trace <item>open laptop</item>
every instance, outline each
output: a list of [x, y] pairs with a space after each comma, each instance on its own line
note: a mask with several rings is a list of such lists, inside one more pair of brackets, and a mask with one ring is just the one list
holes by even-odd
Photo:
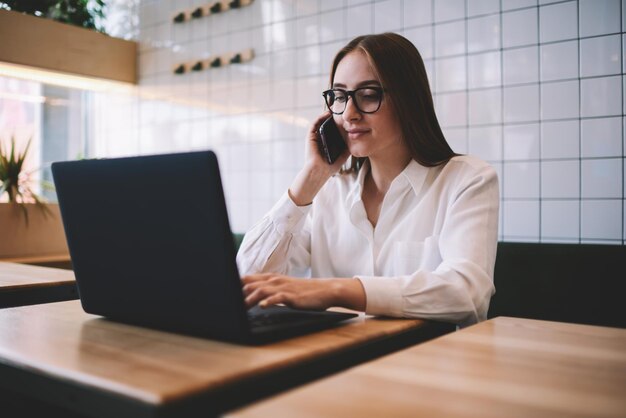
[[121, 322], [220, 340], [252, 344], [272, 341], [327, 327], [357, 315], [337, 312], [299, 311], [280, 306], [265, 309], [255, 308], [247, 311], [236, 264], [234, 242], [230, 228], [217, 159], [212, 151], [194, 152], [109, 159], [57, 162], [51, 165], [67, 240], [82, 306], [86, 312]]

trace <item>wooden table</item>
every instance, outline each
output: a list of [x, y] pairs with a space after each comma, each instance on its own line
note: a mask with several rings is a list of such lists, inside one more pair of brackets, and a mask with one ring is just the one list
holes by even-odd
[[34, 256], [5, 258], [0, 258], [0, 262], [7, 262], [25, 264], [38, 266], [58, 268], [72, 270], [73, 268], [69, 254], [58, 254], [54, 255]]
[[28, 407], [36, 400], [49, 403], [93, 417], [207, 416], [225, 411], [290, 387], [453, 330], [451, 325], [419, 320], [379, 319], [362, 315], [334, 328], [272, 344], [254, 347], [226, 343], [174, 334], [117, 323], [84, 313], [78, 300], [0, 310], [0, 393], [28, 398], [16, 408]]
[[0, 308], [69, 300], [78, 298], [75, 280], [73, 271], [68, 270], [44, 267], [12, 263], [0, 262]]
[[309, 384], [229, 414], [229, 418], [268, 417], [478, 417], [626, 417], [626, 329], [610, 328], [503, 317], [499, 317], [357, 367], [338, 375]]

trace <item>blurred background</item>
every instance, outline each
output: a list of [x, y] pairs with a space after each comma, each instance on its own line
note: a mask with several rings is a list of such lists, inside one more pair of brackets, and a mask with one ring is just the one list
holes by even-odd
[[[218, 154], [233, 231], [246, 232], [287, 188], [303, 162], [304, 134], [311, 120], [323, 110], [322, 92], [328, 85], [329, 68], [334, 54], [355, 35], [391, 31], [403, 34], [416, 45], [425, 61], [438, 116], [447, 138], [456, 152], [478, 155], [497, 169], [501, 186], [500, 241], [625, 243], [624, 131], [625, 0], [572, 0], [566, 1], [522, 0], [257, 0], [236, 9], [176, 23], [173, 17], [209, 3], [189, 0], [109, 0], [95, 20], [96, 27], [111, 36], [137, 41], [137, 85], [92, 84], [78, 86], [65, 80], [34, 80], [0, 71], [0, 140], [15, 137], [20, 145], [33, 138], [27, 164], [36, 188], [54, 202], [54, 192], [37, 184], [50, 179], [49, 165], [51, 161], [212, 149]], [[248, 62], [175, 74], [179, 65], [252, 48], [255, 56]], [[176, 199], [175, 191], [163, 190], [163, 199]], [[93, 8], [104, 2], [86, 2]]]

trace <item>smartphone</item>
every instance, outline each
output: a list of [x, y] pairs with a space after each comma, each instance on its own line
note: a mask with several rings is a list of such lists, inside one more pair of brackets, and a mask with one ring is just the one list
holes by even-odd
[[319, 126], [319, 144], [320, 152], [329, 164], [333, 164], [337, 159], [346, 150], [347, 146], [337, 126], [334, 121], [333, 117], [329, 117]]

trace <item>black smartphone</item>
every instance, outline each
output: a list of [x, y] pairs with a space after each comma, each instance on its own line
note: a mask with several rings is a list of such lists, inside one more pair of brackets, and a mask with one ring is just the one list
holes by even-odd
[[319, 138], [320, 152], [329, 164], [333, 164], [342, 153], [346, 150], [347, 146], [332, 116], [331, 116], [322, 123], [319, 128]]

